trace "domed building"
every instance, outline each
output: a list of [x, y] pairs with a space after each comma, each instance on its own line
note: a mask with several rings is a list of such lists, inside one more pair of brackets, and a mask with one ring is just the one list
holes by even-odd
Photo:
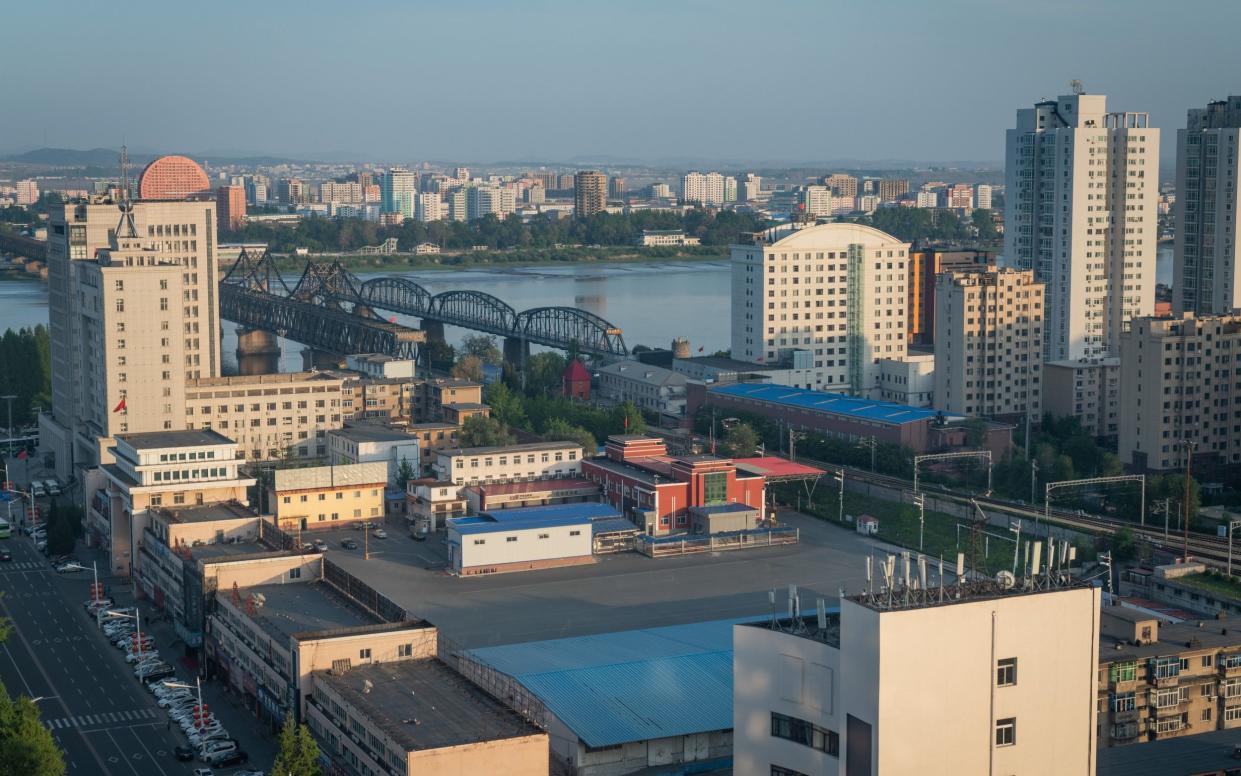
[[187, 157], [176, 155], [170, 155], [158, 158], [148, 164], [141, 174], [138, 185], [138, 198], [145, 200], [180, 200], [211, 195], [211, 186], [208, 176], [198, 164]]

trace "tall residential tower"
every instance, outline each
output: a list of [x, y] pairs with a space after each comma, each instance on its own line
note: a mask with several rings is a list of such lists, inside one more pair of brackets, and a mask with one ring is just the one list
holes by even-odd
[[1099, 359], [1118, 348], [1118, 337], [1133, 317], [1152, 314], [1154, 305], [1159, 145], [1159, 130], [1149, 126], [1147, 113], [1107, 113], [1105, 96], [1077, 93], [1018, 110], [1016, 128], [1007, 131], [1005, 258], [1008, 266], [1034, 270], [1036, 280], [1046, 284], [1045, 361]]

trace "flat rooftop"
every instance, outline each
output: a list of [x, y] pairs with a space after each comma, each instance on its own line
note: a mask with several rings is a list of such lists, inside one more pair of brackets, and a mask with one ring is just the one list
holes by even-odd
[[556, 479], [484, 484], [467, 488], [489, 495], [498, 495], [536, 493], [543, 493], [551, 491], [585, 489], [592, 489], [597, 491], [599, 487], [596, 483], [580, 478], [562, 478]]
[[225, 563], [230, 561], [253, 560], [263, 557], [285, 557], [297, 554], [290, 550], [277, 550], [258, 540], [235, 543], [219, 542], [194, 546], [189, 549], [194, 560], [201, 560], [206, 563]]
[[785, 617], [745, 623], [744, 626], [766, 629], [790, 634], [821, 642], [836, 648], [840, 646], [840, 611], [838, 607], [828, 607], [825, 612], [824, 627], [820, 629], [816, 614], [804, 614], [791, 618]]
[[[263, 605], [257, 609], [253, 618], [270, 635], [282, 639], [291, 636], [345, 628], [354, 628], [379, 624], [378, 620], [350, 605], [323, 582], [296, 583], [254, 586], [240, 590], [243, 600], [251, 594], [261, 594], [265, 599]], [[218, 595], [229, 596], [230, 591], [219, 591]]]
[[611, 519], [621, 517], [610, 505], [586, 502], [567, 504], [494, 510], [470, 517], [449, 518], [449, 524], [462, 534], [473, 534], [575, 525], [585, 525], [594, 520]]
[[554, 442], [539, 442], [502, 446], [446, 449], [438, 451], [440, 455], [475, 455], [517, 453], [562, 450], [571, 447], [581, 447], [575, 443], [562, 441]]
[[775, 456], [765, 456], [761, 457], [743, 458], [734, 459], [734, 463], [738, 469], [757, 475], [762, 476], [769, 480], [813, 479], [826, 474], [824, 470]]
[[118, 435], [117, 439], [122, 440], [135, 449], [140, 450], [179, 447], [209, 446], [235, 444], [232, 440], [213, 430], [202, 429], [194, 430], [160, 431]]
[[897, 425], [930, 420], [939, 415], [936, 409], [918, 408], [892, 402], [869, 400], [836, 393], [793, 388], [788, 386], [769, 384], [738, 383], [708, 388], [708, 396], [712, 394], [773, 404], [891, 425]]
[[247, 506], [235, 501], [208, 504], [192, 505], [179, 508], [173, 506], [153, 507], [152, 512], [173, 522], [186, 523], [211, 522], [225, 520], [256, 519], [260, 516]]
[[607, 633], [470, 650], [472, 658], [516, 680], [587, 745], [594, 747], [732, 729], [733, 626], [754, 619], [743, 618]]
[[347, 425], [343, 428], [331, 430], [328, 434], [340, 437], [357, 442], [378, 442], [407, 440], [412, 443], [417, 441], [415, 437], [405, 431], [403, 427], [392, 427], [363, 423], [354, 425]]
[[339, 675], [328, 672], [316, 672], [316, 678], [328, 685], [407, 751], [426, 750], [541, 734], [540, 730], [488, 695], [438, 659], [432, 658], [372, 664], [353, 668]]
[[761, 373], [775, 371], [782, 371], [782, 368], [768, 365], [753, 363], [725, 357], [709, 356], [686, 358], [675, 358], [674, 362], [684, 362], [689, 364], [703, 366], [721, 370], [744, 372]]
[[1211, 731], [1196, 735], [1184, 736], [1124, 746], [1098, 748], [1096, 776], [1199, 776], [1203, 774], [1230, 773], [1241, 767], [1241, 763], [1233, 757], [1235, 747], [1241, 743], [1241, 731], [1233, 729]]
[[[1147, 644], [1137, 644], [1114, 633], [1105, 633], [1106, 622], [1101, 623], [1099, 658], [1101, 662], [1112, 662], [1143, 659], [1179, 653], [1190, 649], [1241, 648], [1241, 629], [1230, 627], [1228, 621], [1203, 618], [1174, 624], [1160, 620], [1158, 627], [1158, 641]], [[1104, 606], [1101, 610], [1101, 620], [1109, 618], [1131, 624], [1144, 620], [1157, 620], [1160, 616], [1118, 606]], [[1241, 744], [1241, 733], [1238, 740]]]

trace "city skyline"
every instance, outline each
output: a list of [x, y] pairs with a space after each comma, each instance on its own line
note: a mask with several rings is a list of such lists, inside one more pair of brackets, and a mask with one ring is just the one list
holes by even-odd
[[[247, 7], [224, 1], [209, 16], [136, 5], [127, 16], [85, 5], [69, 18], [41, 6], [8, 10], [10, 30], [24, 30], [20, 39], [3, 41], [15, 61], [40, 61], [39, 77], [16, 81], [0, 126], [4, 154], [43, 147], [129, 147], [162, 151], [275, 154], [305, 158], [513, 160], [783, 161], [841, 160], [1000, 161], [1012, 107], [1065, 93], [1070, 79], [1080, 78], [1090, 93], [1108, 93], [1116, 110], [1150, 112], [1153, 127], [1183, 127], [1186, 109], [1228, 95], [1228, 23], [1189, 28], [1195, 18], [1150, 2], [1130, 3], [1118, 14], [1109, 2], [1072, 8], [1074, 25], [1047, 3], [1028, 8], [961, 2], [930, 7], [904, 2], [896, 13], [865, 6], [811, 8], [789, 2], [770, 9], [771, 28], [756, 28], [749, 7], [639, 4], [605, 8], [550, 2], [510, 9], [483, 2], [471, 8], [354, 7], [293, 13], [286, 3]], [[172, 65], [127, 76], [123, 65], [97, 68], [99, 50], [138, 34], [136, 68], [152, 58]], [[125, 91], [157, 93], [159, 108], [135, 120]], [[1158, 54], [1165, 41], [1192, 35], [1198, 44], [1179, 51], [1176, 68]], [[62, 43], [57, 58], [43, 59], [42, 42], [54, 33]], [[749, 107], [769, 118], [773, 104], [781, 121], [737, 120]], [[429, 69], [407, 87], [400, 79], [419, 62]], [[1172, 158], [1174, 138], [1164, 136], [1164, 158]], [[1216, 13], [1241, 20], [1241, 8]], [[192, 26], [197, 32], [189, 41], [177, 32]], [[59, 98], [67, 88], [78, 96], [69, 102]], [[605, 38], [616, 53], [600, 54]]]

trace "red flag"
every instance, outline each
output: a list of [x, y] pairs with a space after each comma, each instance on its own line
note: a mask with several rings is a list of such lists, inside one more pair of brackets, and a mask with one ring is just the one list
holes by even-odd
[[123, 397], [113, 410], [113, 413], [123, 412], [127, 411], [126, 399]]
[[28, 456], [27, 450], [23, 449], [18, 452], [17, 456], [16, 456], [18, 460], [25, 460]]
[[629, 419], [627, 413], [623, 418], [623, 427], [626, 432], [629, 428]]
[[396, 315], [392, 315], [388, 320], [388, 322], [393, 324], [397, 323], [397, 317]]

